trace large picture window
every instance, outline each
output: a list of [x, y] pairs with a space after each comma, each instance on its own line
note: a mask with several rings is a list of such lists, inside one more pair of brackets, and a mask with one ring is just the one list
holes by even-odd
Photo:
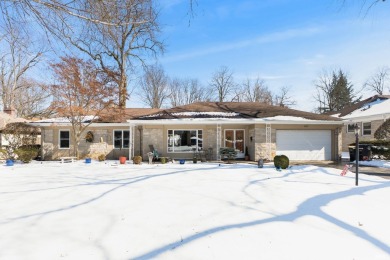
[[70, 148], [70, 131], [68, 130], [60, 130], [59, 133], [59, 148], [62, 149], [66, 149]]
[[202, 130], [168, 130], [168, 152], [180, 152], [187, 153], [195, 151], [201, 151], [203, 148], [203, 141]]
[[130, 140], [130, 134], [129, 130], [115, 130], [114, 133], [114, 148], [116, 149], [129, 148]]

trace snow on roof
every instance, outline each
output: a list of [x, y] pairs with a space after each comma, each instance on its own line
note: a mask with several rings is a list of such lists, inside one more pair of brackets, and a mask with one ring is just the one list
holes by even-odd
[[[66, 117], [58, 117], [56, 118], [50, 118], [36, 121], [33, 123], [70, 123], [70, 119]], [[97, 119], [97, 117], [88, 115], [90, 116], [84, 116], [82, 120], [83, 123], [87, 123], [94, 119]]]
[[[239, 113], [233, 112], [174, 112], [176, 113], [171, 113], [172, 116], [181, 116], [190, 117], [203, 116], [222, 117], [235, 117], [240, 115]], [[148, 116], [143, 116], [143, 118], [149, 118], [160, 117], [164, 114], [159, 113], [158, 114], [146, 115]]]
[[264, 121], [315, 121], [317, 120], [313, 120], [301, 117], [287, 116], [275, 116], [273, 117], [263, 118]]
[[379, 99], [379, 98], [371, 102], [366, 104], [358, 109], [355, 110], [349, 114], [341, 118], [348, 119], [363, 117], [373, 116], [375, 115], [390, 114], [390, 99]]

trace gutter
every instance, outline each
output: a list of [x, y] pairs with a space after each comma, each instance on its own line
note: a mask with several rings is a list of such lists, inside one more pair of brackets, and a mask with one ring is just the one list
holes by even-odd
[[227, 120], [225, 119], [215, 118], [213, 119], [169, 119], [147, 120], [128, 120], [126, 121], [132, 125], [171, 125], [184, 124], [193, 125], [197, 124], [208, 125], [213, 125], [217, 124], [221, 125], [244, 124], [274, 124], [295, 125], [299, 124], [300, 125], [342, 125], [345, 123], [342, 121], [334, 121], [312, 120], [298, 120], [294, 121], [290, 120], [286, 121], [286, 120], [257, 119], [231, 119]]

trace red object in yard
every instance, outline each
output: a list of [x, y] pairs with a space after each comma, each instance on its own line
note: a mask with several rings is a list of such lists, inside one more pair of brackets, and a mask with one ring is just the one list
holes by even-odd
[[343, 169], [340, 175], [342, 176], [346, 175], [349, 170], [352, 166], [353, 165], [346, 164]]
[[119, 158], [120, 164], [125, 164], [127, 159], [126, 157], [122, 156], [120, 157]]

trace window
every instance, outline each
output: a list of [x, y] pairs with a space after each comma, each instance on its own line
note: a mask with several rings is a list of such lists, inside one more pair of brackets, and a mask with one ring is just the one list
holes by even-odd
[[354, 133], [355, 125], [356, 124], [348, 124], [347, 127], [347, 133]]
[[365, 135], [371, 135], [371, 122], [367, 122], [362, 124], [363, 125], [362, 129], [363, 127], [362, 134]]
[[244, 140], [244, 130], [238, 129], [239, 130], [232, 129], [234, 130], [225, 130], [225, 147], [233, 148], [237, 150], [241, 153], [244, 153], [244, 145], [245, 147]]
[[202, 130], [168, 130], [168, 152], [180, 152], [187, 153], [195, 151], [201, 151], [203, 146], [203, 143]]
[[62, 149], [66, 149], [70, 148], [70, 131], [68, 130], [60, 130], [59, 135], [59, 148]]
[[115, 130], [114, 133], [114, 148], [116, 149], [129, 148], [130, 140], [130, 134], [128, 130]]

